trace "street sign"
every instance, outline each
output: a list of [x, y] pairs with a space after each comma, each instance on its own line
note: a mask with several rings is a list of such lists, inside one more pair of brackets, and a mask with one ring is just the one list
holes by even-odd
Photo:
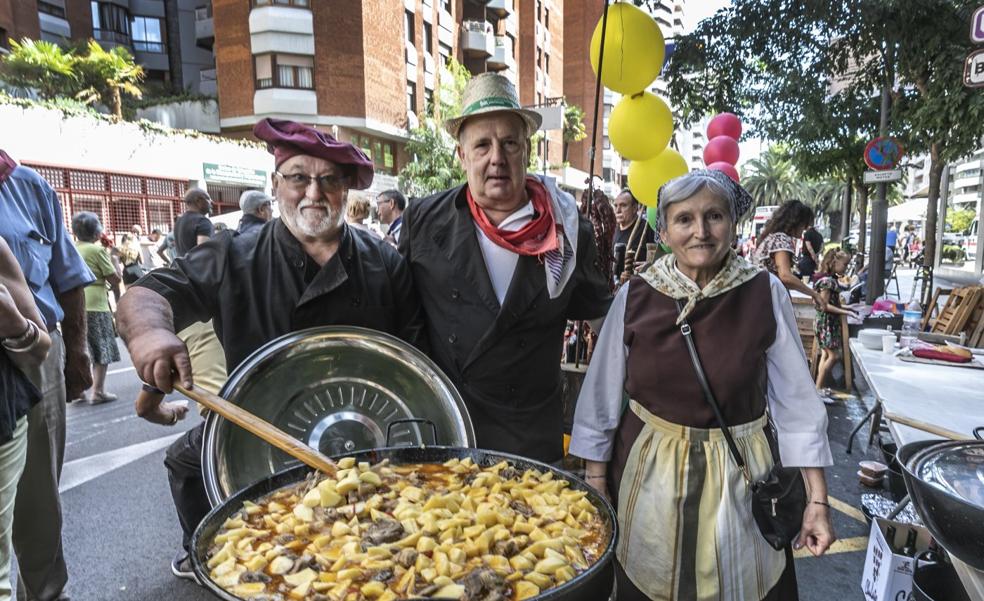
[[976, 50], [967, 57], [965, 64], [964, 77], [964, 85], [971, 88], [984, 87], [984, 50]]
[[901, 181], [902, 177], [902, 169], [893, 169], [891, 170], [869, 171], [865, 171], [863, 175], [863, 183], [868, 184], [885, 183], [889, 183]]
[[984, 5], [975, 10], [971, 23], [971, 39], [973, 43], [984, 43]]
[[203, 172], [206, 183], [228, 184], [262, 189], [267, 185], [268, 175], [265, 171], [230, 165], [207, 163], [203, 163]]
[[886, 170], [895, 168], [901, 158], [904, 154], [904, 150], [899, 142], [893, 138], [887, 137], [878, 137], [867, 144], [864, 153], [864, 159], [867, 166], [874, 170]]

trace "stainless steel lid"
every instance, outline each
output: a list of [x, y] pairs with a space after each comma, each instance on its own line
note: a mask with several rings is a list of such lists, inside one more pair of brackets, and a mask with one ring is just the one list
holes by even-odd
[[[468, 411], [453, 384], [431, 360], [410, 345], [388, 334], [356, 327], [324, 327], [300, 331], [279, 338], [258, 349], [232, 373], [220, 394], [329, 456], [385, 446], [390, 428], [390, 446], [436, 444], [472, 448], [476, 440]], [[219, 416], [211, 413], [205, 421], [202, 464], [207, 495], [213, 507], [247, 486], [298, 462]], [[408, 418], [421, 418], [433, 422], [435, 432], [426, 424], [400, 422]]]
[[930, 447], [913, 457], [913, 471], [922, 480], [949, 493], [973, 506], [984, 509], [984, 443], [977, 441], [947, 443]]

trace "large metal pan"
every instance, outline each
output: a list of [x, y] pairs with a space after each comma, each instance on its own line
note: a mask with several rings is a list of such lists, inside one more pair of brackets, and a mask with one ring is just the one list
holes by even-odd
[[[978, 440], [947, 441], [927, 440], [906, 444], [898, 450], [898, 459], [903, 469], [904, 480], [914, 506], [931, 533], [949, 553], [978, 570], [984, 570], [984, 441]], [[982, 429], [978, 428], [974, 433], [980, 438]]]
[[[608, 542], [600, 558], [587, 570], [573, 579], [535, 597], [534, 601], [602, 601], [610, 598], [614, 581], [613, 558], [617, 532], [615, 512], [610, 503], [582, 480], [568, 473], [540, 462], [508, 454], [478, 449], [436, 447], [395, 447], [375, 449], [345, 455], [354, 457], [359, 461], [374, 463], [387, 459], [394, 465], [413, 463], [442, 463], [451, 459], [471, 458], [478, 466], [489, 467], [504, 460], [521, 470], [531, 468], [545, 472], [553, 472], [555, 478], [567, 480], [573, 490], [587, 490], [587, 498], [598, 510], [609, 536]], [[195, 572], [200, 582], [217, 597], [225, 601], [241, 601], [211, 580], [207, 566], [206, 554], [217, 531], [230, 516], [241, 509], [244, 501], [255, 500], [283, 487], [299, 482], [309, 474], [311, 468], [301, 465], [281, 472], [255, 483], [228, 498], [212, 510], [196, 529], [192, 541], [192, 560]]]

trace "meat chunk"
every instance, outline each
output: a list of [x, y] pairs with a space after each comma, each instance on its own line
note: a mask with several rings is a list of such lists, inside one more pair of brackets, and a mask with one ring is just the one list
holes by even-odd
[[240, 575], [240, 583], [254, 583], [258, 582], [269, 583], [271, 580], [270, 576], [260, 571], [246, 571]]
[[509, 507], [518, 513], [519, 513], [525, 517], [528, 518], [534, 515], [534, 512], [531, 507], [524, 502], [519, 500], [515, 500], [510, 502]]
[[395, 559], [396, 562], [403, 567], [408, 569], [415, 564], [419, 553], [413, 548], [403, 548], [397, 555]]
[[374, 546], [399, 540], [404, 535], [404, 529], [401, 523], [394, 520], [383, 519], [375, 522], [367, 529], [363, 540]]
[[466, 591], [460, 601], [508, 601], [511, 597], [511, 592], [504, 578], [491, 569], [482, 567], [474, 570], [460, 580]]
[[521, 549], [519, 545], [515, 539], [509, 539], [507, 540], [499, 541], [494, 544], [493, 549], [496, 554], [504, 556], [508, 558], [517, 554]]
[[520, 479], [523, 472], [517, 469], [511, 465], [509, 465], [501, 470], [498, 475], [503, 479], [507, 480]]
[[393, 570], [387, 568], [379, 570], [372, 574], [371, 580], [383, 582], [387, 582], [392, 579], [394, 574]]
[[288, 533], [283, 534], [279, 535], [274, 539], [275, 544], [285, 545], [296, 540], [296, 536], [292, 534]]

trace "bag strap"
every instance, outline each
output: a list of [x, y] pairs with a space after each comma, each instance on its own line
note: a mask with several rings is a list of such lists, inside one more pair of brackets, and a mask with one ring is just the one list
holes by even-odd
[[[736, 464], [748, 483], [752, 483], [750, 472], [730, 432], [708, 382], [695, 346], [692, 335], [692, 330], [685, 318], [680, 325], [680, 329], [686, 343], [693, 366], [705, 397], [715, 415], [730, 451]], [[681, 314], [684, 306], [679, 299], [674, 299], [678, 310]]]

